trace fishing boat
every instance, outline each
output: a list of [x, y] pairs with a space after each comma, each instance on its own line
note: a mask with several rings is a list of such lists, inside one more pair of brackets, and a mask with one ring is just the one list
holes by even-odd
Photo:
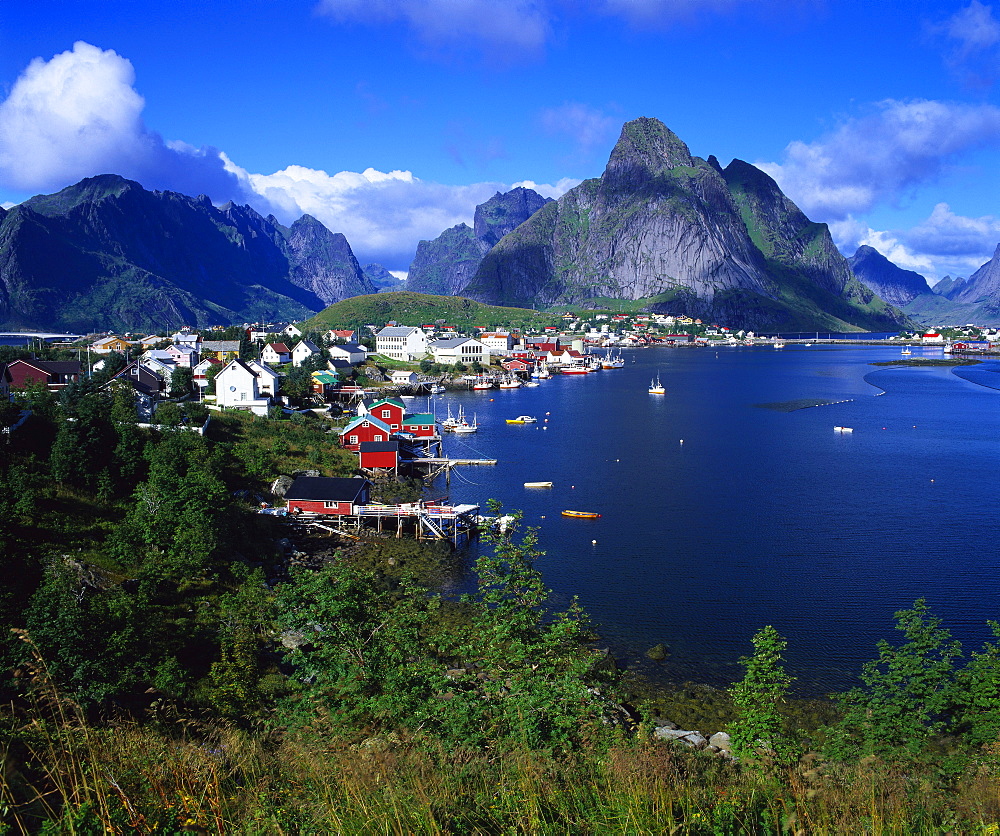
[[537, 387], [541, 384], [536, 380], [524, 381], [523, 386], [526, 387]]
[[520, 388], [522, 384], [517, 378], [509, 377], [501, 380], [499, 384], [499, 389], [513, 389]]
[[909, 348], [905, 348], [901, 350], [901, 355], [911, 355], [912, 353], [910, 349]]
[[432, 384], [428, 390], [433, 394], [438, 394], [446, 392], [446, 387], [440, 384]]
[[521, 415], [514, 419], [506, 419], [506, 424], [521, 424], [534, 423], [538, 420], [534, 417], [525, 415]]
[[835, 432], [844, 433], [852, 433], [854, 428], [849, 427], [841, 426], [835, 426], [834, 429]]
[[659, 374], [658, 373], [654, 383], [652, 379], [648, 390], [649, 394], [665, 394], [665, 389], [660, 380]]
[[550, 488], [553, 486], [553, 482], [549, 481], [536, 481], [532, 482], [525, 482], [524, 485], [525, 488]]
[[459, 407], [459, 412], [457, 417], [453, 416], [451, 412], [451, 406], [449, 403], [447, 417], [440, 422], [443, 431], [454, 431], [457, 426], [466, 423], [462, 407]]
[[478, 432], [478, 424], [475, 413], [472, 422], [473, 423], [464, 422], [457, 425], [453, 431], [457, 434], [468, 434]]
[[610, 350], [601, 361], [601, 365], [602, 369], [612, 369], [623, 368], [625, 364], [624, 358], [621, 355], [620, 351], [616, 353]]
[[587, 374], [589, 370], [587, 366], [583, 364], [578, 364], [574, 363], [562, 367], [561, 374], [566, 375], [583, 375]]
[[592, 519], [601, 517], [600, 513], [591, 512], [568, 510], [564, 510], [560, 513], [564, 516], [576, 518], [583, 518]]
[[774, 342], [774, 348], [776, 349], [780, 349], [785, 347], [785, 343], [779, 340]]
[[537, 364], [531, 373], [531, 377], [538, 380], [551, 378], [551, 374], [546, 363], [543, 360], [541, 363]]
[[475, 390], [488, 390], [493, 388], [493, 384], [491, 380], [484, 378], [478, 378], [473, 382], [472, 389]]

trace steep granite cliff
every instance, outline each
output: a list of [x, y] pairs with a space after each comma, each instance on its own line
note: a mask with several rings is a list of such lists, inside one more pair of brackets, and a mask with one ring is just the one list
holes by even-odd
[[900, 268], [872, 247], [863, 244], [848, 261], [852, 271], [863, 283], [888, 303], [902, 308], [921, 295], [934, 294], [925, 278], [918, 273]]
[[489, 201], [476, 207], [473, 228], [460, 224], [447, 230], [434, 240], [419, 242], [415, 257], [409, 268], [407, 288], [415, 292], [434, 294], [457, 295], [462, 293], [475, 273], [486, 253], [505, 235], [515, 229], [551, 200], [543, 197], [530, 189], [519, 187], [505, 193], [497, 192]]
[[601, 178], [586, 181], [541, 209], [490, 250], [465, 292], [469, 297], [493, 304], [529, 306], [562, 303], [596, 305], [611, 299], [647, 300], [650, 310], [685, 313], [742, 327], [761, 329], [882, 329], [906, 322], [905, 316], [879, 299], [854, 278], [824, 225], [811, 223], [780, 191], [772, 179], [748, 164], [735, 160], [724, 172], [713, 157], [708, 161], [692, 156], [686, 145], [658, 120], [645, 118], [626, 123]]

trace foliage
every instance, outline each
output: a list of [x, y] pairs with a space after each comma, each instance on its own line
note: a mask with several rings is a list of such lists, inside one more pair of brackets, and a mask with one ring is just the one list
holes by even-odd
[[178, 398], [187, 396], [192, 393], [193, 379], [193, 369], [185, 367], [178, 367], [170, 374], [169, 389], [169, 396], [173, 398]]
[[783, 719], [777, 707], [784, 699], [792, 679], [782, 666], [782, 655], [787, 643], [771, 625], [757, 631], [752, 640], [754, 651], [750, 657], [741, 658], [740, 663], [746, 670], [742, 681], [729, 690], [738, 717], [729, 727], [733, 754], [742, 759], [753, 759], [759, 756], [760, 750], [769, 751], [779, 760], [787, 760], [791, 750], [783, 737]]
[[926, 600], [921, 598], [909, 609], [895, 613], [897, 627], [907, 641], [897, 647], [884, 640], [878, 642], [878, 658], [865, 663], [861, 675], [862, 686], [837, 696], [845, 715], [832, 736], [831, 751], [840, 757], [855, 757], [859, 755], [895, 753], [905, 757], [915, 757], [925, 752], [933, 737], [945, 731], [950, 725], [950, 713], [957, 699], [955, 661], [961, 657], [961, 647], [931, 612]]

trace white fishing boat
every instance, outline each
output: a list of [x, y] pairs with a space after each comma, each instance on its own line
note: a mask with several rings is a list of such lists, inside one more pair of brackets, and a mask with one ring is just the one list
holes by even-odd
[[513, 389], [520, 388], [522, 384], [521, 381], [514, 377], [509, 377], [501, 380], [499, 384], [498, 383], [500, 389]]
[[659, 374], [658, 373], [654, 383], [652, 379], [648, 390], [649, 394], [665, 394], [665, 389], [660, 380]]
[[901, 354], [902, 355], [907, 356], [912, 354], [911, 350], [907, 347], [902, 349]]
[[440, 384], [433, 384], [429, 387], [429, 391], [433, 394], [438, 394], [446, 392], [446, 387]]
[[840, 433], [852, 433], [854, 428], [842, 426], [835, 426], [833, 431]]
[[457, 434], [468, 434], [478, 432], [478, 424], [475, 413], [472, 422], [468, 423], [464, 421], [456, 426], [453, 431]]

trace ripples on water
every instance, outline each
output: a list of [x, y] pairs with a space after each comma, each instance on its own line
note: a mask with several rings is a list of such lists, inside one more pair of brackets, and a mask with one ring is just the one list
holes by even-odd
[[[870, 362], [898, 357], [898, 349], [788, 347], [780, 352], [770, 348], [652, 349], [632, 351], [625, 368], [584, 376], [556, 377], [537, 388], [447, 395], [436, 406], [441, 416], [448, 401], [478, 415], [481, 431], [470, 439], [447, 438], [446, 449], [455, 455], [497, 457], [498, 466], [457, 469], [450, 490], [452, 500], [480, 502], [493, 497], [524, 511], [526, 523], [540, 526], [541, 568], [560, 605], [577, 595], [618, 657], [665, 679], [692, 679], [724, 686], [741, 674], [737, 659], [750, 651], [750, 638], [759, 627], [772, 623], [789, 641], [787, 660], [801, 693], [820, 693], [849, 686], [880, 638], [894, 639], [892, 614], [923, 595], [970, 652], [990, 637], [985, 620], [1000, 617], [998, 558], [994, 547], [998, 501], [998, 394], [979, 381], [1000, 381], [995, 362], [972, 368], [871, 368]], [[648, 663], [643, 653], [659, 641], [672, 648], [663, 664]], [[598, 521], [561, 518], [563, 508], [600, 512]], [[659, 373], [667, 396], [648, 396], [648, 379]], [[539, 425], [507, 425], [504, 418], [533, 413]], [[526, 490], [524, 481], [553, 480], [552, 490]], [[853, 434], [834, 433], [833, 426], [852, 426]]]

